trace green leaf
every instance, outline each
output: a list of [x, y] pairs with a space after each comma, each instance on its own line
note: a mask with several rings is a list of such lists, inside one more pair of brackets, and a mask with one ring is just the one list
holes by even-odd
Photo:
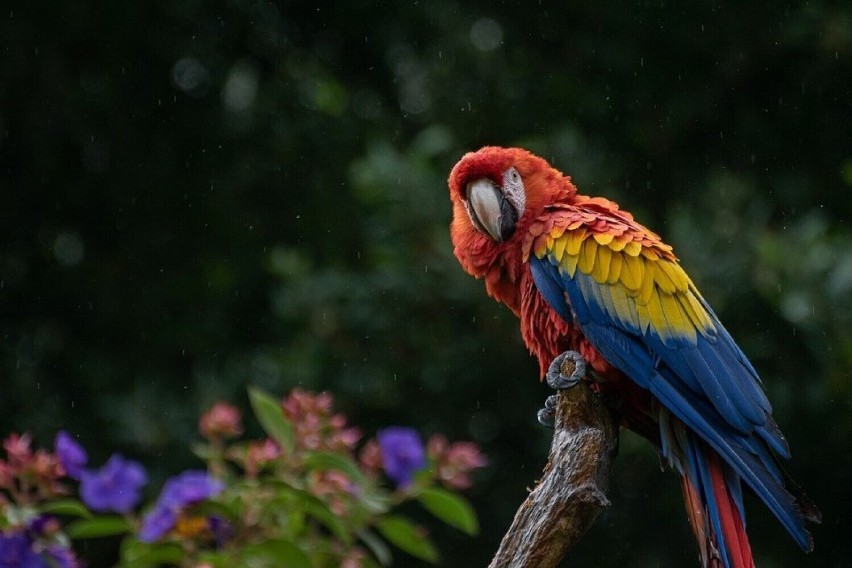
[[64, 499], [56, 501], [49, 502], [39, 506], [39, 511], [44, 514], [79, 517], [88, 519], [94, 516], [80, 501], [73, 499]]
[[303, 501], [305, 510], [308, 514], [322, 523], [341, 541], [348, 546], [352, 541], [352, 537], [347, 529], [346, 525], [324, 502], [313, 496], [311, 496]]
[[379, 521], [377, 527], [380, 533], [391, 543], [402, 550], [425, 561], [435, 564], [439, 561], [439, 555], [436, 548], [432, 542], [424, 533], [423, 529], [419, 527], [409, 520], [400, 516], [389, 516]]
[[341, 454], [326, 452], [314, 452], [305, 456], [304, 461], [305, 467], [310, 470], [314, 469], [321, 470], [336, 470], [344, 473], [353, 481], [360, 486], [364, 485], [366, 481], [364, 474], [353, 460]]
[[280, 567], [295, 568], [313, 568], [313, 562], [296, 544], [289, 540], [283, 539], [271, 539], [260, 543], [247, 545], [243, 548], [240, 565], [249, 568], [276, 568]]
[[209, 565], [215, 568], [232, 568], [234, 564], [233, 554], [229, 552], [200, 551], [197, 556], [197, 565]]
[[133, 537], [132, 539], [126, 539], [122, 542], [121, 553], [121, 557], [122, 565], [133, 568], [158, 567], [165, 565], [179, 565], [183, 559], [183, 552], [181, 546], [175, 543], [143, 543]]
[[72, 522], [66, 527], [66, 532], [71, 539], [78, 539], [95, 538], [119, 535], [129, 533], [132, 528], [130, 524], [124, 517], [116, 516], [103, 516], [87, 519], [83, 519]]
[[376, 488], [368, 488], [361, 492], [357, 497], [361, 505], [371, 514], [383, 514], [389, 511], [393, 504], [391, 496], [386, 492]]
[[[271, 480], [267, 483], [268, 487], [275, 489], [275, 498], [269, 502], [269, 507], [277, 511], [286, 510], [294, 514], [304, 513], [323, 523], [337, 538], [347, 545], [351, 544], [353, 538], [346, 524], [346, 518], [335, 514], [326, 503], [313, 494], [305, 490], [294, 487], [287, 483], [280, 480]], [[300, 526], [289, 527], [296, 531], [301, 531]]]
[[392, 556], [390, 551], [384, 542], [377, 535], [365, 529], [357, 533], [359, 538], [371, 551], [381, 565], [386, 567], [391, 565], [392, 561]]
[[360, 568], [381, 568], [381, 565], [373, 560], [373, 559], [367, 556], [360, 559]]
[[221, 453], [217, 451], [209, 444], [197, 443], [191, 445], [190, 449], [193, 454], [203, 461], [207, 461], [221, 458]]
[[292, 454], [295, 447], [295, 437], [292, 425], [284, 414], [283, 409], [279, 401], [260, 389], [251, 386], [248, 391], [252, 408], [256, 417], [267, 434], [281, 445], [282, 449], [288, 454]]
[[456, 494], [440, 488], [426, 488], [417, 497], [425, 509], [437, 518], [450, 525], [470, 535], [476, 535], [479, 531], [477, 516], [471, 504], [464, 498]]

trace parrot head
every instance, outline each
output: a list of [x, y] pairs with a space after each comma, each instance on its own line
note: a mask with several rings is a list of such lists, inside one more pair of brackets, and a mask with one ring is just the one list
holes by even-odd
[[542, 213], [546, 205], [562, 202], [570, 202], [577, 190], [567, 177], [553, 168], [544, 160], [523, 149], [488, 146], [464, 155], [451, 171], [448, 182], [453, 210], [453, 218], [450, 229], [455, 253], [466, 271], [477, 277], [485, 277], [496, 270], [503, 276], [513, 273], [512, 266], [520, 261], [525, 228]]

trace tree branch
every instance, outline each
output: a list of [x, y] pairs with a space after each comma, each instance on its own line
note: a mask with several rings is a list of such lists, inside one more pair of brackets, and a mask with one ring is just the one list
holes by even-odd
[[[539, 483], [520, 507], [489, 568], [507, 567], [516, 568], [554, 568], [591, 525], [601, 510], [610, 504], [605, 494], [608, 487], [611, 466], [617, 450], [617, 425], [611, 413], [585, 383], [581, 382], [572, 388], [559, 392], [554, 433], [549, 459]], [[574, 369], [574, 361], [567, 359], [562, 364], [562, 374], [569, 377]]]

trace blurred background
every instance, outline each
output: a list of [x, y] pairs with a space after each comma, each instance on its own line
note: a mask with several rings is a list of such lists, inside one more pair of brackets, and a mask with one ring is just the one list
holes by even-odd
[[[334, 392], [340, 409], [369, 434], [395, 423], [479, 442], [492, 461], [471, 492], [484, 531], [472, 541], [448, 528], [436, 533], [446, 566], [485, 566], [546, 459], [550, 435], [534, 418], [547, 395], [510, 312], [487, 298], [482, 284], [465, 275], [451, 253], [446, 175], [461, 154], [485, 144], [524, 145], [572, 176], [582, 193], [611, 197], [674, 245], [684, 265], [760, 372], [795, 456], [788, 468], [820, 506], [826, 521], [814, 530], [816, 550], [805, 557], [756, 499], [747, 499], [749, 530], [759, 567], [847, 566], [852, 555], [848, 506], [852, 501], [852, 67], [852, 6], [845, 2], [672, 4], [656, 2], [549, 4], [442, 1], [417, 3], [201, 1], [103, 2], [63, 1], [6, 6], [0, 22], [0, 433], [29, 430], [46, 446], [60, 427], [78, 434], [98, 464], [114, 449], [145, 462], [157, 480], [197, 463], [189, 453], [200, 411], [223, 396], [247, 408], [245, 387], [253, 383], [281, 396], [295, 386]], [[611, 488], [612, 505], [567, 560], [571, 566], [698, 566], [676, 476], [662, 470], [650, 445], [625, 432]], [[399, 551], [396, 566], [416, 565]]]

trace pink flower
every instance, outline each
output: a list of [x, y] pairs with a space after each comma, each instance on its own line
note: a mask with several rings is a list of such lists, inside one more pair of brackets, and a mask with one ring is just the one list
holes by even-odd
[[439, 460], [446, 452], [449, 445], [447, 438], [440, 434], [434, 434], [427, 440], [427, 455], [434, 460]]
[[488, 462], [475, 443], [469, 442], [456, 442], [448, 445], [447, 439], [440, 435], [432, 435], [427, 444], [427, 451], [430, 458], [435, 462], [437, 479], [446, 486], [453, 489], [468, 489], [472, 484], [471, 474], [474, 469], [484, 467]]
[[330, 509], [338, 516], [345, 516], [347, 512], [350, 497], [356, 488], [348, 476], [341, 472], [330, 470], [329, 471], [319, 472], [315, 471], [310, 474], [308, 479], [311, 492], [328, 503]]
[[351, 452], [362, 436], [360, 431], [356, 428], [347, 428], [345, 415], [339, 414], [333, 414], [333, 404], [334, 400], [331, 394], [327, 392], [316, 394], [296, 388], [282, 401], [282, 407], [287, 417], [294, 427], [297, 446], [302, 449], [317, 451]]
[[359, 455], [359, 461], [362, 467], [368, 475], [376, 475], [381, 470], [383, 465], [381, 449], [376, 439], [371, 439], [366, 442]]
[[30, 447], [32, 437], [28, 434], [20, 435], [16, 433], [12, 433], [3, 441], [3, 447], [7, 452], [9, 464], [13, 467], [20, 467], [29, 462], [32, 458], [32, 453]]
[[[26, 487], [28, 491], [16, 492], [17, 499], [25, 502], [32, 498], [40, 499], [51, 495], [60, 494], [63, 490], [58, 481], [63, 472], [55, 455], [44, 450], [40, 449], [34, 452], [31, 448], [31, 436], [27, 434], [20, 435], [13, 433], [4, 440], [3, 446], [9, 456], [7, 461], [0, 460], [0, 487], [11, 488], [17, 484]], [[22, 482], [17, 480], [27, 480]]]
[[202, 435], [209, 440], [233, 438], [241, 435], [243, 431], [242, 418], [242, 413], [238, 408], [225, 402], [216, 402], [207, 412], [205, 412], [201, 417], [199, 421], [199, 430]]
[[11, 469], [9, 465], [4, 461], [0, 460], [0, 488], [11, 488], [14, 482], [14, 473]]
[[347, 552], [345, 556], [341, 559], [340, 568], [361, 568], [364, 566], [367, 559], [367, 555], [364, 550], [356, 547]]
[[37, 478], [47, 482], [51, 482], [60, 477], [63, 471], [55, 455], [39, 448], [34, 454], [28, 468]]
[[281, 452], [280, 448], [276, 442], [267, 437], [263, 442], [257, 442], [255, 441], [249, 442], [245, 458], [245, 463], [244, 467], [249, 478], [255, 478], [259, 471], [268, 463], [275, 460], [280, 456]]

